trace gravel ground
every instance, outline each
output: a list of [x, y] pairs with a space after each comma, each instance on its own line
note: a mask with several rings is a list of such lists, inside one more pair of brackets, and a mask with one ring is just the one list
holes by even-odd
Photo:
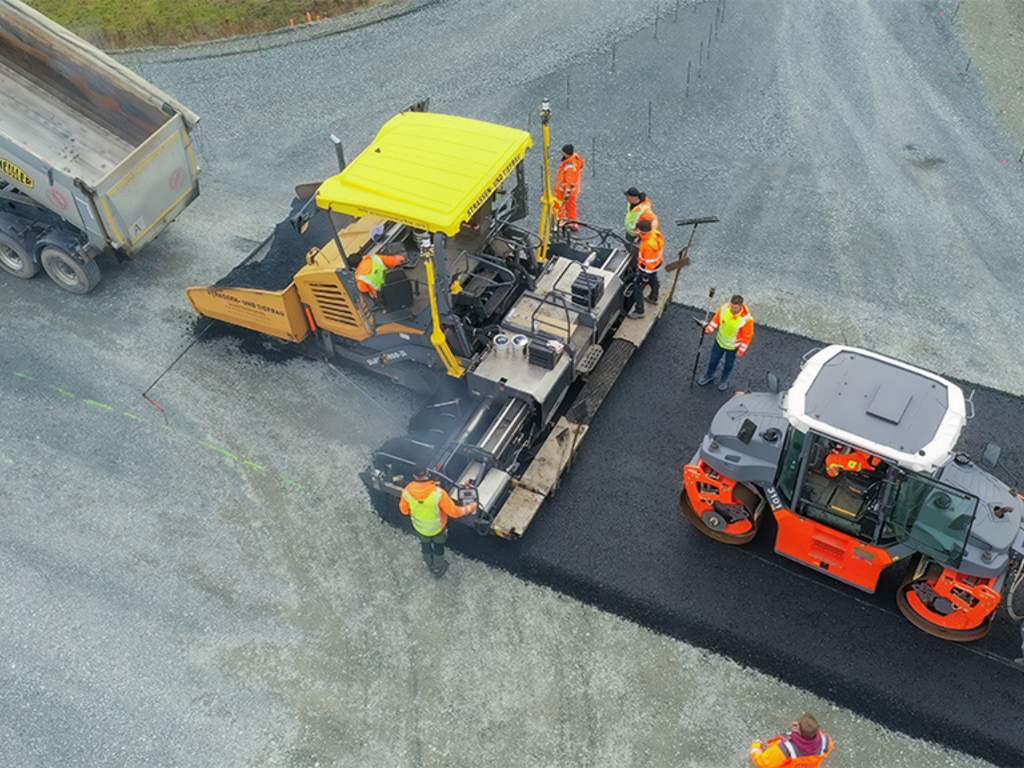
[[785, 725], [796, 710], [815, 708], [844, 745], [833, 764], [981, 765], [961, 755], [907, 738], [738, 663], [661, 636], [476, 563], [459, 561], [442, 587], [424, 579], [413, 540], [375, 522], [356, 476], [372, 448], [401, 429], [414, 398], [365, 375], [297, 360], [274, 366], [222, 339], [196, 346], [153, 392], [168, 420], [143, 404], [139, 394], [187, 342], [193, 322], [182, 288], [217, 281], [286, 215], [294, 184], [322, 178], [332, 170], [331, 132], [343, 137], [351, 156], [394, 111], [430, 94], [435, 108], [526, 126], [544, 94], [555, 99], [555, 143], [573, 139], [592, 160], [582, 207], [586, 218], [618, 223], [623, 185], [645, 185], [665, 218], [715, 212], [724, 222], [706, 230], [680, 299], [694, 302], [710, 284], [747, 291], [759, 318], [824, 339], [845, 335], [941, 369], [1019, 392], [1023, 385], [1012, 324], [984, 330], [978, 309], [1019, 296], [1020, 170], [999, 165], [1015, 146], [987, 106], [981, 81], [956, 69], [964, 57], [947, 3], [728, 2], [707, 64], [697, 54], [715, 18], [715, 5], [683, 6], [676, 24], [670, 2], [448, 0], [376, 26], [281, 48], [186, 62], [135, 53], [125, 60], [202, 115], [203, 196], [136, 264], [103, 263], [105, 283], [87, 300], [61, 293], [46, 282], [0, 277], [0, 365], [3, 601], [0, 763], [15, 765], [465, 765], [500, 759], [504, 764], [738, 765], [748, 739]]
[[1016, 0], [974, 0], [962, 3], [958, 16], [962, 14], [961, 25], [971, 65], [976, 66], [981, 73], [990, 106], [1002, 124], [1014, 137], [1018, 144], [1024, 145], [1024, 41], [1024, 4]]

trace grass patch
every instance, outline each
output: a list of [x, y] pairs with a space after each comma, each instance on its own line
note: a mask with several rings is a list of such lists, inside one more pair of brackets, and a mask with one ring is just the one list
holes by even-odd
[[262, 32], [289, 26], [293, 20], [296, 25], [307, 22], [307, 12], [315, 21], [318, 15], [325, 18], [378, 4], [383, 0], [27, 0], [28, 4], [97, 46], [113, 49], [152, 45], [168, 45]]

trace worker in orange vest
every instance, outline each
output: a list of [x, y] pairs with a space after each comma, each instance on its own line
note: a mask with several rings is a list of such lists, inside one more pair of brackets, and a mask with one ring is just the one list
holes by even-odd
[[627, 202], [627, 210], [624, 223], [625, 238], [631, 242], [636, 242], [638, 238], [636, 226], [639, 221], [645, 219], [650, 220], [654, 229], [660, 229], [658, 218], [653, 209], [652, 202], [646, 195], [635, 187], [631, 187], [624, 191]]
[[704, 386], [712, 382], [718, 365], [724, 359], [720, 382], [718, 388], [722, 392], [726, 391], [736, 358], [744, 356], [753, 340], [754, 330], [754, 320], [742, 296], [738, 294], [731, 296], [730, 302], [722, 305], [704, 329], [705, 334], [716, 333], [715, 342], [712, 347], [706, 372], [704, 376], [697, 380], [698, 386]]
[[555, 185], [556, 209], [558, 213], [559, 226], [566, 226], [574, 231], [578, 231], [578, 211], [577, 204], [585, 162], [581, 155], [576, 153], [572, 144], [567, 144], [562, 147], [562, 159], [556, 175]]
[[378, 252], [365, 255], [360, 262], [356, 270], [356, 280], [359, 291], [366, 294], [375, 300], [385, 283], [387, 270], [397, 267], [405, 262], [405, 247], [398, 243], [383, 246]]
[[851, 448], [835, 449], [827, 455], [825, 461], [826, 475], [831, 478], [837, 477], [843, 472], [855, 473], [877, 469], [881, 463], [880, 459], [865, 452]]
[[771, 739], [766, 743], [759, 741], [753, 742], [750, 749], [750, 759], [757, 768], [816, 768], [822, 765], [833, 749], [834, 743], [830, 736], [821, 728], [813, 715], [806, 713], [793, 723], [789, 732], [781, 736]]
[[639, 239], [637, 254], [636, 270], [631, 297], [631, 308], [628, 312], [630, 317], [642, 317], [644, 313], [644, 288], [650, 285], [650, 295], [645, 299], [653, 304], [657, 304], [659, 297], [659, 279], [658, 272], [664, 261], [664, 238], [660, 230], [654, 227], [650, 219], [641, 219], [637, 224], [637, 232]]
[[432, 574], [442, 577], [449, 566], [443, 555], [447, 538], [447, 523], [449, 519], [474, 514], [477, 507], [476, 503], [460, 506], [456, 505], [449, 494], [444, 491], [435, 480], [430, 479], [426, 466], [417, 466], [414, 471], [413, 480], [401, 491], [400, 510], [403, 515], [410, 517], [414, 529], [420, 539], [423, 558]]

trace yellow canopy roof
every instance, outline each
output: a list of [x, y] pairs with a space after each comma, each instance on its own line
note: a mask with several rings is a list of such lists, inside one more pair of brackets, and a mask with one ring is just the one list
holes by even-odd
[[394, 117], [383, 126], [372, 143], [338, 174], [326, 180], [317, 191], [316, 203], [321, 208], [355, 216], [376, 215], [406, 224], [414, 228], [454, 236], [516, 167], [532, 144], [532, 137], [525, 131], [467, 118], [433, 113], [405, 112]]

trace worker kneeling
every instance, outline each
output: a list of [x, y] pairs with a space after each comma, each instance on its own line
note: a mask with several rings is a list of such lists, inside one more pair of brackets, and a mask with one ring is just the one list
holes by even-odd
[[632, 289], [629, 316], [641, 318], [644, 314], [644, 288], [650, 285], [650, 294], [646, 300], [657, 305], [659, 298], [659, 272], [664, 260], [664, 238], [660, 230], [654, 227], [650, 220], [644, 219], [637, 222], [637, 230], [639, 238], [639, 245], [637, 253], [637, 271]]
[[759, 741], [753, 742], [750, 749], [750, 759], [757, 768], [815, 768], [822, 765], [827, 757], [831, 754], [834, 745], [831, 737], [820, 728], [816, 719], [813, 715], [805, 713], [794, 723], [788, 733], [771, 739], [766, 743]]
[[412, 525], [420, 539], [423, 558], [431, 572], [440, 578], [446, 571], [449, 563], [444, 558], [448, 519], [464, 517], [475, 513], [477, 507], [476, 503], [459, 506], [455, 504], [450, 496], [433, 480], [429, 478], [427, 468], [419, 465], [414, 471], [414, 479], [406, 486], [401, 495], [400, 508], [402, 514], [411, 518]]
[[378, 253], [368, 254], [362, 258], [356, 270], [356, 279], [359, 291], [368, 295], [375, 300], [386, 281], [387, 270], [395, 268], [403, 264], [406, 260], [404, 246], [398, 243], [382, 246]]

